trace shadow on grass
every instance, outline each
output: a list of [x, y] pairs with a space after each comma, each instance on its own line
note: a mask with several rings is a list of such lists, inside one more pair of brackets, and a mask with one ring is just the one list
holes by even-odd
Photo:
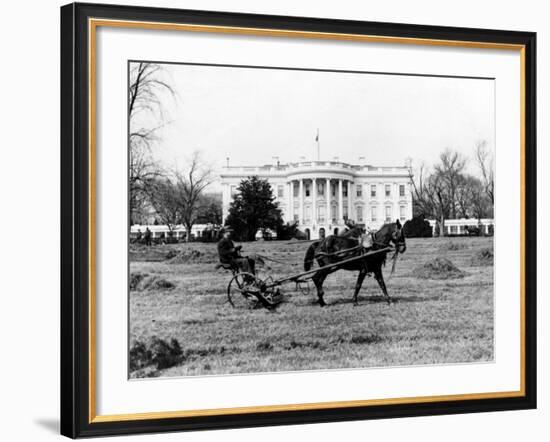
[[[390, 296], [392, 304], [407, 303], [414, 303], [434, 301], [439, 301], [443, 298], [438, 295], [433, 296]], [[387, 304], [387, 298], [379, 295], [373, 296], [358, 296], [358, 306], [365, 304]], [[342, 305], [347, 304], [354, 305], [353, 301], [353, 297], [347, 298], [341, 298], [333, 300], [329, 298], [325, 297], [325, 302], [327, 302], [327, 306], [336, 305]], [[316, 300], [301, 306], [319, 305]]]

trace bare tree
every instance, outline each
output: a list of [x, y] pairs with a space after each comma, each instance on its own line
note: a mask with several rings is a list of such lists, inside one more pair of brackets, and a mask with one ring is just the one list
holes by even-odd
[[414, 170], [413, 162], [412, 158], [408, 158], [406, 164], [409, 174], [409, 178], [411, 186], [413, 199], [413, 213], [415, 217], [421, 215], [425, 217], [435, 216], [432, 200], [429, 194], [429, 188], [427, 185], [429, 182], [429, 172], [424, 162], [422, 162], [416, 170]]
[[151, 193], [156, 189], [148, 189], [157, 179], [162, 178], [164, 174], [160, 166], [152, 157], [148, 152], [141, 149], [135, 149], [130, 153], [129, 160], [129, 181], [130, 207], [131, 225], [135, 220], [147, 207], [147, 203], [151, 201]]
[[479, 220], [487, 215], [488, 211], [488, 201], [484, 191], [484, 187], [482, 183], [478, 178], [471, 175], [462, 175], [459, 181], [456, 194], [456, 201], [458, 216], [464, 218], [477, 218]]
[[222, 195], [217, 193], [205, 193], [199, 198], [198, 207], [198, 211], [196, 221], [200, 223], [217, 225], [221, 225], [222, 221]]
[[452, 218], [456, 218], [457, 205], [456, 204], [456, 194], [459, 183], [461, 179], [461, 175], [466, 165], [466, 159], [458, 152], [447, 149], [440, 154], [440, 162], [435, 166], [434, 171], [441, 181], [442, 186], [442, 192], [447, 193], [446, 198], [448, 201], [450, 211], [449, 216]]
[[483, 140], [476, 144], [475, 155], [476, 160], [481, 173], [486, 193], [492, 205], [494, 205], [494, 158], [493, 154], [489, 148], [487, 142]]
[[140, 62], [131, 64], [128, 97], [129, 135], [129, 168], [130, 214], [132, 223], [136, 212], [141, 211], [146, 200], [147, 192], [146, 186], [162, 175], [160, 167], [151, 154], [151, 148], [159, 139], [158, 132], [165, 124], [162, 98], [164, 94], [174, 97], [175, 93], [169, 84], [162, 79], [162, 67], [157, 64]]
[[449, 216], [453, 202], [450, 196], [446, 182], [442, 174], [435, 172], [429, 176], [426, 185], [426, 189], [425, 193], [433, 208], [433, 213], [438, 222], [440, 235], [443, 236], [445, 233], [445, 221]]
[[186, 171], [176, 170], [174, 174], [178, 191], [178, 195], [181, 213], [181, 219], [186, 228], [187, 232], [186, 241], [189, 241], [192, 227], [199, 216], [201, 197], [205, 189], [213, 180], [213, 172], [211, 166], [203, 161], [200, 151], [194, 151], [190, 159]]
[[146, 188], [149, 201], [161, 223], [166, 225], [171, 232], [181, 219], [181, 211], [179, 190], [176, 184], [168, 178], [156, 178], [151, 180]]
[[161, 97], [163, 92], [168, 92], [171, 96], [175, 96], [175, 92], [169, 84], [161, 78], [163, 69], [159, 64], [144, 62], [138, 63], [133, 63], [130, 69], [129, 100], [128, 109], [130, 120], [135, 119], [137, 114], [144, 111], [162, 118], [163, 108]]
[[437, 220], [440, 233], [445, 235], [445, 219], [460, 217], [480, 219], [492, 213], [492, 194], [487, 189], [492, 190], [492, 160], [488, 159], [488, 155], [482, 149], [479, 156], [483, 161], [478, 160], [483, 166], [482, 179], [464, 173], [467, 159], [458, 152], [447, 149], [440, 154], [438, 162], [431, 173], [422, 163], [413, 174], [412, 159], [407, 161], [413, 196], [413, 205], [415, 216], [421, 215], [433, 217]]

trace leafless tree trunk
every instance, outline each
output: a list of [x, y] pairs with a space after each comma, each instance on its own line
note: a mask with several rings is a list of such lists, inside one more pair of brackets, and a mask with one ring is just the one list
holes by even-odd
[[450, 198], [447, 186], [442, 176], [438, 173], [434, 173], [430, 177], [429, 183], [427, 187], [427, 193], [433, 205], [435, 214], [439, 222], [439, 232], [440, 236], [445, 236], [445, 221], [448, 216], [449, 218], [450, 208], [453, 202]]

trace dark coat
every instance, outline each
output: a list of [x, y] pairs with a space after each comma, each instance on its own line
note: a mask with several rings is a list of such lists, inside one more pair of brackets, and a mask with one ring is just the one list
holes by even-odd
[[238, 258], [238, 250], [236, 249], [232, 240], [228, 238], [222, 238], [217, 244], [217, 248], [219, 256], [220, 262], [230, 264], [234, 258]]

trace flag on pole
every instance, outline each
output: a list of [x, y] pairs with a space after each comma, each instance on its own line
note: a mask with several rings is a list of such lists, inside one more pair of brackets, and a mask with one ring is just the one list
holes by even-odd
[[319, 129], [317, 129], [316, 141], [317, 143], [317, 161], [321, 160], [320, 159], [320, 150], [319, 133]]

